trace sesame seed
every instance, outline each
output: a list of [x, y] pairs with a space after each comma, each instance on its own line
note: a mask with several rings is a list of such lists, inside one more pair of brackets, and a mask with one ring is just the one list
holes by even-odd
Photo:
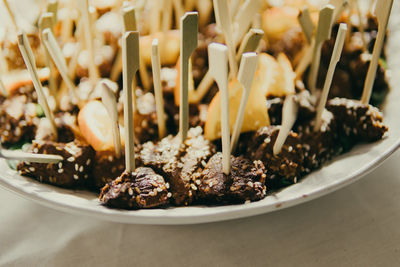
[[82, 166], [84, 165], [80, 166], [79, 171], [80, 172], [82, 173], [84, 170], [84, 166]]
[[58, 165], [59, 168], [62, 168], [63, 165], [62, 162], [59, 162]]
[[131, 195], [133, 195], [133, 191], [132, 188], [129, 188], [128, 191], [129, 195], [133, 196]]
[[35, 170], [35, 168], [33, 167], [29, 167], [29, 171], [34, 172]]
[[167, 198], [171, 198], [172, 196], [171, 192], [168, 192], [167, 194]]
[[75, 171], [78, 171], [79, 167], [79, 166], [76, 162], [75, 167]]
[[76, 161], [74, 160], [76, 159], [72, 156], [68, 158], [67, 161], [72, 162]]
[[64, 171], [64, 169], [58, 169], [58, 173], [63, 173]]
[[91, 162], [91, 159], [89, 157], [86, 162], [86, 164], [88, 167]]
[[73, 178], [76, 180], [80, 179], [79, 178], [79, 176], [75, 174], [74, 173]]
[[170, 184], [169, 183], [165, 183], [167, 184], [165, 185], [168, 190], [170, 188]]

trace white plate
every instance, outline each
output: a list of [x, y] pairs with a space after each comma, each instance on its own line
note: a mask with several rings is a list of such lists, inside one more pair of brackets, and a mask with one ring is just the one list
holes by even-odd
[[213, 207], [202, 207], [204, 206], [131, 211], [110, 209], [100, 205], [96, 194], [83, 191], [74, 191], [62, 189], [52, 186], [39, 183], [32, 179], [23, 177], [10, 170], [4, 160], [0, 160], [0, 185], [22, 196], [54, 209], [116, 222], [143, 224], [188, 224], [212, 222], [252, 216], [294, 206], [327, 194], [347, 185], [357, 180], [378, 166], [400, 146], [400, 121], [398, 117], [400, 113], [400, 107], [398, 103], [400, 98], [400, 49], [394, 49], [400, 46], [395, 44], [394, 40], [400, 40], [399, 20], [395, 15], [391, 17], [392, 31], [388, 51], [390, 51], [389, 64], [392, 74], [391, 84], [392, 90], [388, 97], [384, 112], [385, 116], [385, 122], [389, 127], [389, 137], [376, 143], [358, 146], [350, 152], [335, 159], [319, 170], [314, 172], [303, 179], [297, 184], [286, 188], [279, 192], [267, 197], [263, 200], [248, 204]]

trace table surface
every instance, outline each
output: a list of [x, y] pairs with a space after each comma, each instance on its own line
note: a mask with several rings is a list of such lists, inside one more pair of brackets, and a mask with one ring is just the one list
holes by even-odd
[[380, 167], [356, 183], [326, 196], [304, 204], [276, 212], [249, 218], [224, 222], [197, 225], [179, 226], [163, 226], [129, 225], [99, 221], [94, 219], [67, 214], [43, 207], [0, 188], [0, 266], [90, 266], [94, 265], [101, 266], [129, 265], [140, 266], [206, 266], [293, 266], [400, 266], [400, 176], [400, 151], [398, 151]]

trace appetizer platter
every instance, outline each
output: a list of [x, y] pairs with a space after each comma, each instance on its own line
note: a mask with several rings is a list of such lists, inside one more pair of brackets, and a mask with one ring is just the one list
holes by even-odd
[[398, 22], [389, 19], [394, 0], [372, 1], [365, 7], [355, 0], [332, 0], [317, 4], [304, 0], [288, 0], [278, 4], [263, 0], [151, 1], [51, 1], [35, 4], [41, 13], [31, 23], [18, 16], [10, 2], [3, 0], [3, 8], [11, 22], [2, 31], [0, 63], [0, 185], [31, 199], [56, 209], [125, 223], [178, 224], [207, 222], [251, 216], [295, 205], [328, 193], [353, 182], [372, 170], [397, 149], [400, 143], [400, 125], [396, 116], [400, 111], [396, 101], [400, 96], [397, 80], [400, 76], [400, 67], [395, 59], [400, 52], [394, 41], [400, 35]]

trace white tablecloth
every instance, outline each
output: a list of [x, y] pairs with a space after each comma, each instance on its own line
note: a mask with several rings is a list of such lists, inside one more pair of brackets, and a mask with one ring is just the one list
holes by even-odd
[[40, 206], [0, 188], [0, 266], [7, 266], [128, 266], [295, 266], [400, 266], [400, 150], [382, 166], [358, 182], [332, 194], [298, 206], [269, 214], [245, 219], [209, 224], [182, 226], [162, 226], [128, 225], [105, 222], [63, 213]]

